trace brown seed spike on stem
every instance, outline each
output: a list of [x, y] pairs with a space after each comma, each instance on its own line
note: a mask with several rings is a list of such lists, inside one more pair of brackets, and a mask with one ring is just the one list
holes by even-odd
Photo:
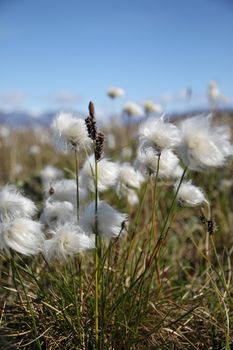
[[95, 111], [94, 104], [91, 100], [89, 103], [89, 113], [92, 119], [95, 120]]
[[96, 145], [95, 154], [97, 162], [101, 157], [103, 152], [104, 138], [104, 134], [100, 132], [97, 133], [96, 141]]
[[97, 132], [96, 122], [95, 115], [95, 111], [93, 102], [90, 102], [88, 107], [89, 109], [89, 115], [85, 120], [86, 125], [88, 133], [88, 136], [94, 141], [96, 140]]

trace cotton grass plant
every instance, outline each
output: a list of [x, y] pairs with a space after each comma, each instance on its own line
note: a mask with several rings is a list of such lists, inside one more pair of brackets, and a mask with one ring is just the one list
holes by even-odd
[[[12, 343], [23, 349], [172, 349], [187, 349], [230, 348], [233, 338], [231, 324], [233, 320], [232, 309], [232, 254], [233, 240], [230, 232], [232, 225], [232, 203], [228, 192], [218, 192], [217, 187], [222, 181], [224, 164], [233, 155], [229, 127], [216, 125], [211, 117], [197, 116], [183, 121], [178, 125], [168, 122], [165, 117], [148, 118], [139, 127], [136, 147], [131, 147], [132, 153], [125, 164], [119, 158], [105, 155], [104, 142], [107, 132], [101, 133], [97, 127], [94, 106], [91, 102], [86, 120], [62, 113], [55, 118], [53, 128], [56, 144], [65, 155], [53, 150], [57, 168], [58, 157], [62, 158], [65, 166], [57, 169], [50, 168], [43, 172], [39, 171], [42, 177], [41, 191], [44, 197], [37, 207], [28, 197], [11, 185], [4, 185], [0, 191], [0, 212], [1, 216], [0, 243], [2, 258], [3, 300], [1, 322]], [[115, 139], [120, 140], [121, 130]], [[230, 175], [230, 167], [224, 173]]]

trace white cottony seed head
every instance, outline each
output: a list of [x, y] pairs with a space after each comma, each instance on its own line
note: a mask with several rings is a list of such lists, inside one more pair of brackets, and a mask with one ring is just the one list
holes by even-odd
[[[195, 207], [204, 203], [208, 203], [203, 192], [200, 188], [193, 185], [191, 181], [187, 181], [189, 182], [183, 182], [180, 187], [179, 190], [177, 197], [179, 204], [183, 206]], [[174, 190], [177, 191], [178, 187], [178, 182], [174, 185]]]
[[150, 100], [148, 100], [144, 102], [144, 109], [146, 113], [160, 113], [162, 112], [162, 108], [160, 104], [157, 104]]
[[133, 206], [139, 203], [139, 198], [135, 190], [129, 189], [127, 192], [127, 200], [130, 205]]
[[140, 143], [142, 148], [152, 147], [156, 151], [160, 152], [166, 148], [172, 149], [176, 147], [180, 142], [180, 131], [174, 124], [165, 122], [162, 118], [149, 118], [139, 126], [139, 137]]
[[142, 106], [140, 106], [136, 103], [132, 101], [130, 101], [126, 103], [123, 107], [123, 112], [127, 114], [127, 115], [131, 117], [132, 116], [141, 116], [143, 115], [143, 111], [141, 107]]
[[[98, 202], [97, 219], [98, 234], [105, 239], [109, 239], [118, 237], [122, 232], [122, 224], [126, 221], [127, 217], [126, 215], [119, 212], [106, 203], [102, 201]], [[85, 231], [91, 233], [95, 234], [95, 222], [96, 218], [95, 211], [95, 202], [91, 202], [85, 210], [80, 222]]]
[[123, 186], [123, 189], [128, 188], [135, 189], [139, 189], [141, 185], [144, 180], [143, 176], [137, 171], [128, 163], [124, 163], [120, 165], [119, 166], [119, 174], [117, 182], [117, 189], [120, 190]]
[[72, 203], [66, 201], [62, 202], [59, 202], [47, 200], [45, 204], [45, 206], [40, 217], [40, 223], [45, 224], [51, 228], [55, 227], [59, 224], [63, 224], [66, 222], [74, 222], [76, 219], [76, 214], [73, 207]]
[[181, 135], [181, 143], [177, 150], [184, 163], [192, 170], [201, 171], [205, 170], [211, 167], [221, 167], [229, 156], [233, 155], [233, 147], [230, 141], [231, 135], [230, 128], [226, 125], [221, 126], [213, 125], [212, 124], [211, 116], [201, 116], [200, 115], [187, 119], [180, 123]]
[[14, 220], [6, 223], [1, 224], [0, 229], [0, 234], [1, 238], [0, 243], [0, 247], [4, 250], [9, 254], [11, 248], [15, 251], [24, 255], [35, 255], [42, 251], [44, 247], [44, 237], [41, 226], [39, 223], [26, 218], [18, 218]]
[[88, 136], [86, 125], [84, 120], [80, 118], [75, 118], [71, 113], [66, 113], [60, 112], [53, 122], [52, 127], [55, 136], [55, 140], [58, 148], [66, 153], [69, 150], [83, 150], [89, 148], [91, 144], [91, 140]]
[[55, 229], [51, 231], [51, 238], [45, 241], [45, 256], [50, 260], [58, 259], [59, 260], [66, 260], [70, 256], [72, 256], [90, 249], [95, 249], [94, 241], [91, 237], [85, 233], [81, 227], [70, 223], [66, 223], [62, 225], [58, 225]]
[[[57, 181], [53, 183], [52, 182], [51, 188], [52, 186], [52, 194], [50, 194], [50, 189], [51, 191], [50, 184], [45, 190], [45, 195], [46, 197], [50, 196], [50, 201], [64, 202], [65, 201], [72, 203], [75, 208], [77, 205], [77, 197], [76, 193], [77, 189], [76, 181], [71, 179], [65, 179], [63, 180]], [[81, 204], [86, 201], [87, 193], [85, 189], [85, 188], [79, 188], [79, 196], [80, 202]]]
[[43, 185], [45, 186], [52, 182], [53, 181], [63, 178], [64, 174], [63, 171], [51, 165], [48, 165], [42, 169], [39, 174], [42, 180]]
[[11, 220], [17, 218], [29, 218], [33, 216], [36, 212], [36, 207], [34, 203], [29, 199], [25, 197], [20, 193], [17, 190], [14, 186], [10, 185], [5, 185], [7, 186], [2, 187], [0, 191], [0, 220], [2, 221]]
[[[119, 171], [118, 165], [116, 163], [109, 161], [105, 159], [101, 159], [97, 164], [98, 182], [98, 189], [100, 192], [104, 192], [115, 185], [118, 177]], [[95, 163], [94, 156], [90, 156], [85, 162], [80, 172], [80, 187], [85, 188], [92, 192], [96, 191], [95, 190]]]
[[107, 94], [110, 98], [114, 99], [118, 97], [122, 97], [124, 94], [125, 93], [123, 89], [118, 87], [109, 87], [107, 91]]
[[159, 161], [159, 168], [158, 177], [164, 179], [177, 177], [178, 171], [177, 173], [177, 168], [179, 165], [179, 160], [177, 156], [169, 149], [165, 149], [161, 152], [160, 157], [155, 152], [153, 148], [148, 148], [144, 149], [139, 149], [138, 156], [135, 162], [135, 168], [139, 170], [144, 176], [155, 176], [157, 171], [158, 165], [158, 159]]

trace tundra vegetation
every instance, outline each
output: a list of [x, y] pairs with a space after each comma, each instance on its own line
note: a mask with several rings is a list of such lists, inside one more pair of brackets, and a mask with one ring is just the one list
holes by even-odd
[[[0, 202], [1, 344], [2, 349], [47, 349], [52, 350], [73, 349], [126, 350], [133, 349], [230, 349], [233, 343], [233, 294], [232, 271], [233, 237], [233, 190], [232, 163], [233, 147], [231, 142], [232, 114], [214, 111], [211, 115], [186, 116], [170, 122], [165, 116], [158, 115], [158, 107], [152, 109], [150, 100], [146, 106], [146, 116], [139, 125], [130, 121], [141, 109], [129, 102], [124, 108], [129, 120], [122, 126], [113, 120], [110, 127], [100, 126], [93, 103], [89, 103], [89, 111], [86, 116], [78, 116], [68, 113], [60, 113], [55, 117], [50, 130], [37, 128], [33, 130], [7, 130], [5, 126], [0, 127], [1, 166], [0, 175]], [[112, 100], [115, 96], [111, 88], [108, 93]]]

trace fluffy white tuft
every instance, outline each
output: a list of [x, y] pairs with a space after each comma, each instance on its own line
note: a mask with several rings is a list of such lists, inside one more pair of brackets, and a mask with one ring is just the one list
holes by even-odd
[[54, 132], [56, 144], [59, 149], [65, 152], [75, 149], [77, 150], [81, 150], [89, 148], [91, 144], [91, 140], [88, 136], [86, 125], [84, 120], [80, 118], [75, 118], [71, 113], [65, 113], [61, 112], [55, 119], [52, 124], [52, 128]]
[[[204, 203], [208, 203], [203, 192], [200, 188], [193, 185], [191, 181], [187, 181], [189, 182], [183, 182], [180, 187], [177, 197], [179, 204], [183, 206], [195, 207]], [[176, 183], [173, 190], [177, 191], [178, 185], [178, 183]]]
[[62, 202], [51, 201], [47, 200], [44, 208], [42, 213], [40, 217], [40, 222], [49, 226], [50, 228], [54, 227], [59, 224], [63, 224], [66, 222], [72, 222], [76, 219], [76, 215], [72, 203], [66, 201]]
[[25, 197], [20, 193], [17, 190], [14, 186], [10, 185], [5, 185], [7, 186], [2, 187], [0, 191], [0, 220], [2, 221], [11, 220], [17, 218], [29, 218], [33, 216], [36, 212], [36, 207], [34, 203], [29, 199]]
[[[158, 163], [158, 156], [155, 152], [153, 148], [147, 148], [145, 149], [139, 149], [138, 156], [135, 162], [135, 168], [139, 170], [144, 176], [155, 176], [157, 171]], [[159, 178], [173, 178], [180, 175], [178, 169], [179, 164], [179, 160], [177, 156], [169, 149], [164, 149], [160, 155], [159, 168], [159, 172], [158, 174]]]
[[212, 167], [221, 167], [229, 156], [233, 154], [233, 147], [230, 141], [231, 135], [230, 128], [225, 125], [221, 126], [213, 125], [211, 123], [211, 116], [205, 117], [200, 115], [184, 120], [180, 125], [182, 141], [177, 151], [183, 161], [191, 170], [202, 171]]
[[[109, 161], [105, 159], [101, 159], [97, 164], [98, 170], [97, 169], [98, 175], [98, 188], [99, 192], [103, 192], [115, 185], [118, 177], [119, 171], [118, 165], [116, 163]], [[94, 156], [90, 156], [85, 162], [80, 172], [80, 188], [86, 188], [93, 193], [95, 189], [95, 163]]]
[[95, 248], [94, 241], [91, 237], [86, 234], [81, 227], [74, 224], [67, 223], [57, 226], [54, 230], [50, 232], [52, 236], [51, 238], [45, 241], [45, 256], [50, 260], [58, 259], [59, 260], [65, 260], [69, 257], [87, 250]]
[[146, 100], [148, 101], [145, 101], [143, 105], [144, 107], [145, 112], [148, 113], [160, 113], [162, 112], [162, 108], [160, 104], [157, 104], [150, 100]]
[[135, 190], [129, 189], [127, 192], [127, 200], [130, 205], [133, 206], [139, 203], [139, 198]]
[[122, 97], [124, 94], [125, 93], [123, 89], [118, 87], [109, 87], [107, 91], [107, 94], [110, 98], [114, 99], [118, 97]]
[[29, 154], [35, 156], [41, 153], [41, 149], [40, 146], [36, 145], [31, 145], [29, 149]]
[[142, 116], [144, 114], [142, 109], [141, 106], [140, 106], [136, 103], [132, 101], [130, 101], [126, 103], [123, 107], [123, 112], [124, 112], [129, 116]]
[[[63, 179], [65, 180], [60, 180], [53, 183], [52, 186], [52, 193], [54, 193], [50, 195], [50, 185], [45, 191], [45, 193], [46, 197], [50, 196], [50, 201], [64, 202], [64, 201], [72, 203], [75, 208], [76, 208], [77, 204], [77, 200], [76, 191], [77, 189], [75, 180], [71, 180]], [[87, 193], [85, 189], [79, 187], [79, 193], [80, 201], [81, 205], [85, 201], [87, 197]]]
[[141, 184], [144, 180], [143, 176], [137, 171], [128, 163], [124, 163], [119, 166], [119, 174], [116, 188], [118, 194], [122, 194], [120, 193], [126, 191], [129, 189], [139, 189], [141, 185]]
[[[97, 218], [98, 234], [105, 239], [109, 239], [117, 237], [121, 234], [122, 230], [122, 226], [123, 222], [127, 220], [127, 215], [121, 213], [112, 208], [111, 206], [101, 200], [98, 204]], [[91, 202], [86, 208], [80, 222], [85, 231], [91, 233], [95, 234], [95, 222], [96, 218], [95, 211], [95, 202]]]
[[141, 124], [139, 128], [139, 139], [142, 147], [146, 148], [148, 147], [152, 147], [159, 152], [166, 148], [174, 149], [180, 142], [180, 131], [174, 124], [165, 122], [162, 118], [153, 118], [151, 117]]
[[1, 224], [1, 248], [9, 254], [11, 248], [12, 249], [24, 255], [35, 255], [42, 251], [44, 247], [44, 236], [41, 228], [41, 224], [26, 218], [17, 218], [15, 220]]
[[63, 171], [51, 165], [47, 165], [46, 167], [41, 170], [39, 174], [42, 180], [42, 182], [44, 187], [46, 186], [53, 181], [63, 178], [64, 174]]

